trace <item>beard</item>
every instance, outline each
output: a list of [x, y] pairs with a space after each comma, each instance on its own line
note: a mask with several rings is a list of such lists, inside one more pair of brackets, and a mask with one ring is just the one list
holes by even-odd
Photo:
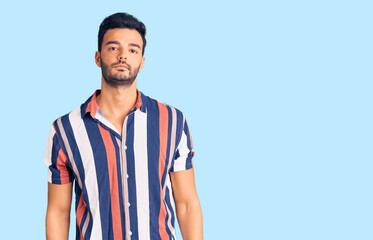
[[[124, 62], [119, 61], [119, 62], [112, 64], [110, 66], [106, 64], [101, 60], [100, 59], [101, 65], [102, 75], [107, 85], [108, 85], [114, 88], [117, 88], [121, 86], [127, 86], [127, 87], [131, 86], [134, 81], [136, 78], [140, 68], [141, 64], [136, 68], [135, 67], [132, 71], [132, 67], [128, 64]], [[115, 73], [112, 73], [111, 70], [118, 64], [126, 65], [128, 68], [128, 76], [126, 76], [125, 72], [126, 70], [119, 71]]]

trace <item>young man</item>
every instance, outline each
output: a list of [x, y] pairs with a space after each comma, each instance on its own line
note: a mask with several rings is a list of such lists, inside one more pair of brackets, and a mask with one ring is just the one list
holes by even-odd
[[141, 240], [158, 239], [175, 239], [174, 212], [170, 197], [174, 198], [177, 216], [183, 239], [202, 240], [202, 213], [195, 186], [192, 159], [193, 155], [191, 138], [185, 117], [180, 111], [146, 96], [136, 89], [136, 77], [143, 67], [145, 59], [143, 55], [146, 44], [145, 33], [145, 25], [134, 17], [126, 13], [116, 13], [104, 19], [100, 26], [98, 37], [98, 50], [95, 55], [96, 65], [102, 69], [101, 90], [97, 90], [86, 102], [70, 113], [59, 118], [54, 122], [49, 135], [44, 162], [49, 167], [48, 184], [48, 205], [46, 217], [46, 231], [47, 239], [68, 239], [73, 180], [75, 180], [76, 208], [76, 239], [137, 239]]

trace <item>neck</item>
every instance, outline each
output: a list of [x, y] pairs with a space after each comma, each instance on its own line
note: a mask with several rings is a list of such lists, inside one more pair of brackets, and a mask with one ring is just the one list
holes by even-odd
[[107, 85], [102, 78], [101, 88], [101, 92], [97, 98], [97, 103], [100, 108], [107, 117], [123, 118], [123, 120], [128, 113], [134, 106], [136, 102], [137, 98], [136, 80], [129, 86], [123, 86], [116, 88]]

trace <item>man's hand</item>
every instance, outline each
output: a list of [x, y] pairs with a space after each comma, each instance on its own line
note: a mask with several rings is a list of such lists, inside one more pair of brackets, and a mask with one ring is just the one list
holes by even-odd
[[57, 240], [61, 239], [66, 240], [68, 239], [69, 232], [70, 214], [72, 194], [72, 183], [64, 184], [60, 185], [48, 183], [48, 204], [46, 216], [46, 236], [47, 240]]
[[177, 217], [183, 238], [185, 240], [203, 240], [203, 229], [202, 212], [195, 185], [194, 174], [193, 168], [188, 170], [177, 172], [170, 172], [173, 193], [174, 201], [175, 199], [176, 211]]

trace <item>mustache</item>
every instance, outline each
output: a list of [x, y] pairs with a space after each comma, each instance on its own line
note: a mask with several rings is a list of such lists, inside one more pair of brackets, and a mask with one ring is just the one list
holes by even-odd
[[119, 61], [119, 62], [111, 64], [111, 67], [114, 67], [119, 64], [124, 65], [130, 70], [131, 70], [131, 66], [125, 62], [121, 61]]

